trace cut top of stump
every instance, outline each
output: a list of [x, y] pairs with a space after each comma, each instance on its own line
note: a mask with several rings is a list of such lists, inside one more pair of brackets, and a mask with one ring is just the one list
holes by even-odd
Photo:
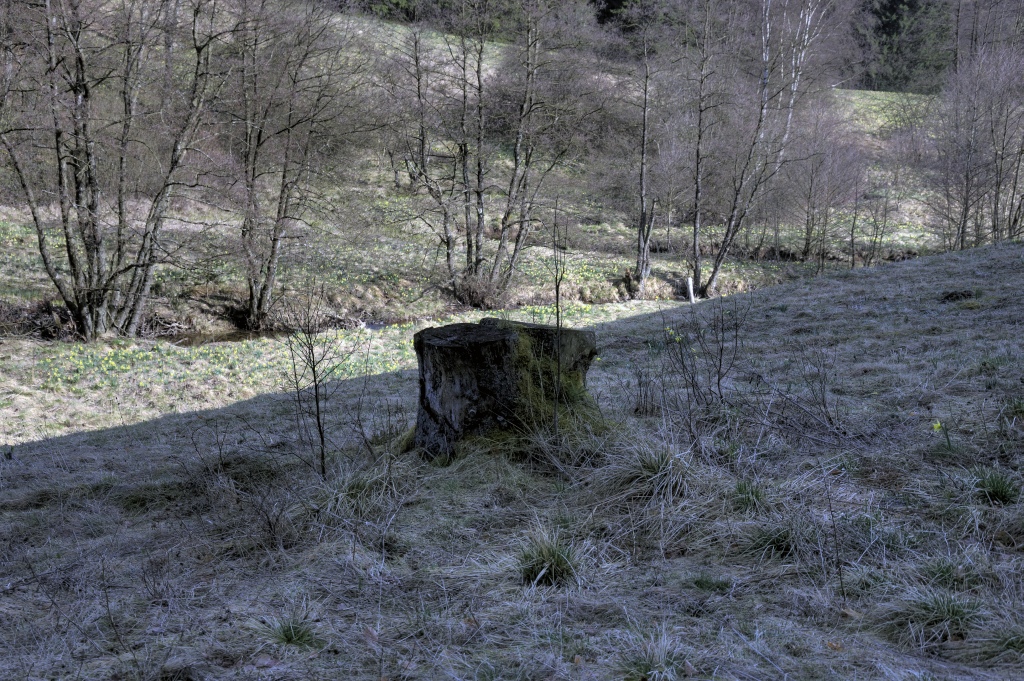
[[451, 454], [455, 443], [468, 435], [480, 435], [497, 429], [532, 427], [553, 418], [555, 406], [568, 408], [591, 401], [586, 391], [586, 374], [597, 352], [595, 333], [588, 331], [488, 318], [477, 324], [462, 323], [425, 329], [415, 334], [414, 341], [419, 367], [419, 403], [414, 443], [432, 457]]

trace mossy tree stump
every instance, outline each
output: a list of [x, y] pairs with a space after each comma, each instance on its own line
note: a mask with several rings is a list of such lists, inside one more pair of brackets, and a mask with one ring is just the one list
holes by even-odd
[[419, 402], [414, 443], [430, 457], [451, 455], [455, 443], [468, 435], [479, 435], [500, 429], [534, 427], [554, 420], [557, 393], [557, 407], [569, 409], [592, 401], [586, 391], [586, 374], [597, 352], [594, 332], [485, 318], [478, 324], [463, 323], [425, 329], [415, 334], [414, 341], [419, 367]]

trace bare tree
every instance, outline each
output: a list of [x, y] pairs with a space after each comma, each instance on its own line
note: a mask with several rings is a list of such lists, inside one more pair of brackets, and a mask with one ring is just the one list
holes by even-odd
[[650, 171], [652, 148], [652, 110], [653, 106], [656, 47], [656, 31], [660, 26], [664, 9], [651, 0], [637, 0], [628, 7], [625, 16], [629, 28], [635, 30], [635, 41], [638, 54], [638, 67], [635, 75], [636, 103], [639, 119], [638, 159], [636, 199], [638, 203], [636, 214], [636, 263], [632, 276], [636, 297], [643, 297], [646, 291], [646, 284], [651, 272], [650, 248], [656, 205], [651, 187]]
[[968, 77], [967, 70], [962, 69], [959, 77], [954, 77], [944, 92], [936, 114], [934, 139], [935, 155], [932, 183], [935, 190], [931, 206], [938, 218], [940, 234], [947, 248], [965, 249], [969, 244], [970, 222], [982, 206], [988, 169], [984, 152], [983, 107], [982, 80]]
[[651, 248], [656, 220], [662, 219], [668, 227], [677, 204], [685, 194], [677, 175], [687, 174], [692, 143], [684, 100], [687, 87], [680, 83], [681, 62], [686, 50], [686, 17], [681, 4], [672, 0], [634, 0], [625, 4], [616, 15], [615, 32], [607, 49], [608, 57], [602, 66], [611, 76], [605, 80], [607, 102], [604, 113], [606, 131], [599, 143], [599, 166], [594, 173], [596, 181], [610, 191], [606, 199], [617, 203], [629, 216], [635, 235], [635, 265], [628, 271], [625, 284], [633, 297], [645, 297], [652, 268]]
[[929, 175], [933, 197], [930, 203], [938, 233], [947, 247], [960, 249], [1019, 235], [1024, 225], [1024, 189], [1022, 185], [1024, 166], [1024, 89], [1019, 76], [1024, 60], [1024, 51], [1009, 49], [983, 49], [973, 58], [964, 62], [940, 95], [929, 137], [932, 149]]
[[[886, 239], [891, 235], [896, 224], [901, 206], [907, 195], [908, 187], [906, 176], [906, 166], [895, 159], [892, 164], [869, 173], [868, 195], [857, 215], [861, 220], [861, 237], [867, 242], [862, 244], [862, 259], [865, 266], [873, 266], [882, 256], [882, 247]], [[853, 238], [855, 241], [857, 232], [855, 230]]]
[[[587, 23], [591, 12], [581, 3], [555, 3], [542, 0], [520, 3], [476, 1], [457, 4], [453, 11], [438, 11], [436, 20], [446, 31], [439, 37], [413, 27], [392, 49], [392, 63], [385, 83], [400, 108], [412, 115], [397, 114], [389, 131], [391, 154], [401, 158], [413, 188], [427, 196], [429, 203], [417, 216], [437, 234], [444, 257], [449, 286], [462, 302], [486, 306], [510, 285], [539, 217], [537, 206], [551, 172], [572, 157], [580, 114], [571, 85], [578, 73], [567, 63], [579, 42], [579, 22]], [[492, 230], [497, 243], [491, 251], [485, 237]], [[500, 49], [494, 41], [500, 37], [509, 43]]]
[[[745, 18], [759, 43], [759, 49], [745, 70], [749, 73], [755, 63], [759, 74], [755, 84], [743, 78], [741, 68], [732, 72], [733, 91], [729, 106], [722, 109], [734, 115], [724, 123], [728, 129], [721, 139], [733, 141], [734, 147], [721, 153], [726, 167], [725, 205], [721, 242], [707, 281], [701, 288], [702, 295], [713, 295], [717, 286], [719, 273], [733, 243], [761, 196], [788, 159], [795, 114], [815, 83], [814, 68], [819, 52], [828, 39], [839, 31], [849, 6], [834, 0], [795, 0], [774, 3], [770, 0], [762, 0], [755, 15], [737, 14], [737, 20]], [[735, 53], [743, 55], [745, 45], [736, 45]]]
[[1016, 0], [948, 0], [948, 10], [951, 15], [951, 25], [952, 69], [954, 73], [969, 65], [975, 56], [982, 52], [1024, 48], [1024, 6]]
[[342, 25], [347, 20], [317, 5], [298, 0], [271, 3], [266, 0], [243, 0], [233, 7], [234, 23], [231, 40], [221, 56], [230, 73], [226, 95], [216, 105], [233, 162], [229, 171], [240, 220], [240, 237], [248, 294], [245, 324], [255, 330], [267, 324], [274, 298], [280, 260], [289, 237], [310, 211], [319, 171], [328, 160], [336, 162], [342, 153], [338, 140], [343, 117], [354, 108], [367, 71], [368, 53], [353, 42], [358, 33]]
[[1024, 81], [1020, 78], [1024, 66], [1024, 44], [1014, 49], [1006, 48], [979, 55], [978, 62], [969, 72], [981, 71], [987, 85], [988, 94], [983, 112], [983, 119], [987, 153], [990, 165], [989, 186], [986, 196], [986, 208], [989, 235], [992, 240], [999, 241], [1005, 238], [1017, 238], [1024, 230]]
[[793, 205], [794, 222], [803, 223], [803, 239], [801, 258], [806, 261], [816, 256], [819, 271], [823, 268], [834, 240], [838, 212], [854, 202], [856, 189], [860, 186], [864, 165], [843, 119], [830, 99], [819, 99], [800, 116], [800, 134], [795, 137], [791, 161], [783, 169], [787, 188], [794, 198]]
[[[761, 202], [789, 158], [794, 134], [794, 121], [808, 94], [821, 87], [820, 74], [828, 66], [823, 43], [841, 32], [851, 4], [837, 0], [762, 0], [758, 2], [674, 2], [670, 0], [637, 0], [625, 7], [620, 17], [633, 53], [633, 71], [620, 98], [635, 108], [634, 140], [636, 181], [634, 218], [637, 222], [637, 255], [634, 291], [642, 294], [650, 268], [650, 236], [658, 211], [686, 196], [683, 207], [691, 228], [691, 254], [695, 287], [703, 296], [714, 295], [722, 265], [749, 218], [760, 211]], [[713, 228], [719, 241], [707, 280], [703, 281], [707, 238]]]
[[700, 26], [689, 61], [692, 66], [691, 82], [695, 91], [693, 101], [694, 112], [693, 129], [695, 137], [693, 141], [692, 190], [692, 232], [691, 249], [693, 285], [696, 291], [702, 289], [702, 261], [701, 242], [704, 221], [707, 217], [707, 191], [705, 185], [711, 164], [709, 147], [716, 128], [716, 110], [722, 103], [714, 81], [721, 39], [715, 35], [712, 1], [703, 0], [700, 7], [699, 22], [694, 22], [694, 26]]
[[[220, 80], [211, 65], [211, 52], [222, 36], [219, 7], [214, 0], [191, 0], [187, 19], [169, 19], [174, 5], [156, 0], [120, 0], [112, 5], [79, 0], [46, 0], [37, 4], [17, 4], [18, 13], [6, 15], [19, 40], [5, 44], [0, 112], [3, 121], [0, 138], [32, 217], [42, 263], [85, 339], [93, 339], [111, 331], [132, 336], [140, 330], [156, 267], [165, 256], [164, 229], [174, 197], [184, 188], [198, 184], [198, 171], [192, 165], [208, 102]], [[173, 64], [174, 94], [157, 95], [167, 71], [152, 58], [163, 47], [165, 62]]]

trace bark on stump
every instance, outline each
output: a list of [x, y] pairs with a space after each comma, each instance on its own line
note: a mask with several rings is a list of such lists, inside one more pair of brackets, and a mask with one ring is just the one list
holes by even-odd
[[[556, 384], [562, 385], [558, 403], [567, 407], [590, 401], [586, 391], [586, 374], [597, 351], [593, 332], [516, 322], [488, 318], [477, 324], [463, 323], [425, 329], [415, 334], [414, 341], [419, 367], [419, 404], [413, 443], [431, 457], [450, 455], [456, 442], [468, 435], [479, 435], [498, 429], [528, 426], [552, 420]], [[557, 376], [560, 362], [561, 376]]]

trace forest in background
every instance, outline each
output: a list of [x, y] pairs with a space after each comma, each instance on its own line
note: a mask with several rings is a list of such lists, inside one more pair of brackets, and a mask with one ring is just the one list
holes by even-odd
[[[327, 245], [332, 240], [358, 246], [387, 237], [421, 255], [417, 268], [389, 273], [404, 287], [438, 291], [454, 303], [487, 309], [508, 304], [542, 247], [586, 249], [596, 241], [582, 228], [600, 224], [628, 241], [629, 266], [596, 275], [608, 299], [678, 295], [678, 283], [651, 283], [661, 254], [674, 256], [677, 282], [687, 273], [700, 296], [714, 296], [731, 261], [771, 259], [853, 267], [920, 252], [884, 250], [897, 231], [916, 231], [927, 249], [962, 249], [1021, 236], [1024, 220], [1024, 84], [1024, 9], [1009, 0], [914, 2], [831, 0], [647, 0], [605, 5], [583, 2], [423, 1], [338, 6], [289, 0], [125, 0], [113, 4], [78, 1], [32, 5], [10, 1], [1, 8], [0, 186], [20, 243], [60, 300], [51, 308], [84, 339], [145, 333], [186, 303], [216, 293], [235, 325], [254, 330], [285, 326], [282, 300], [326, 272], [353, 267]], [[849, 87], [894, 90], [868, 112]]]

